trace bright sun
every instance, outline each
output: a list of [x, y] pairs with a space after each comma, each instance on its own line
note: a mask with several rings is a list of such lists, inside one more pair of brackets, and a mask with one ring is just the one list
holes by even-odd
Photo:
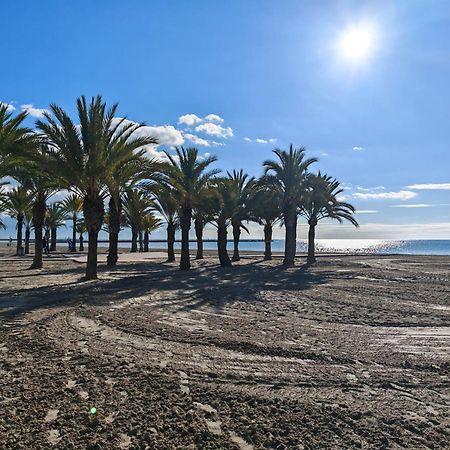
[[374, 43], [374, 33], [368, 28], [358, 27], [354, 27], [345, 31], [341, 36], [338, 43], [339, 49], [343, 56], [354, 61], [358, 61], [366, 58], [372, 51]]

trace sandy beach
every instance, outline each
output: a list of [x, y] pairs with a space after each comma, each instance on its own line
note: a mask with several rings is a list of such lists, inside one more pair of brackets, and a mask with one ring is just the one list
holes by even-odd
[[247, 257], [230, 269], [221, 269], [212, 255], [195, 265], [189, 273], [180, 272], [175, 264], [164, 263], [163, 254], [154, 252], [151, 261], [139, 261], [139, 256], [123, 258], [116, 269], [109, 271], [101, 262], [98, 281], [80, 282], [85, 265], [61, 254], [44, 260], [45, 268], [40, 271], [26, 271], [30, 259], [11, 257], [3, 246], [0, 264], [0, 447], [7, 449], [45, 449], [50, 448], [127, 449], [316, 449], [371, 448], [446, 449], [450, 441], [450, 257], [374, 256], [323, 256], [315, 266], [306, 267], [300, 259], [296, 268], [283, 270], [279, 260], [264, 262], [257, 256]]

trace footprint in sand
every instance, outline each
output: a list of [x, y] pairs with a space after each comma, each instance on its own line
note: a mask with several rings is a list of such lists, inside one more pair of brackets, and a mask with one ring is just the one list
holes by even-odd
[[230, 437], [231, 441], [238, 445], [240, 449], [241, 450], [253, 450], [253, 446], [249, 444], [243, 439], [235, 433], [234, 432], [230, 432]]
[[222, 435], [221, 425], [221, 421], [210, 421], [206, 419], [205, 418], [205, 422], [210, 433], [214, 434], [215, 435]]
[[48, 423], [53, 421], [57, 418], [59, 411], [58, 409], [49, 409], [46, 416], [44, 420]]
[[59, 443], [61, 439], [59, 431], [55, 429], [51, 429], [53, 430], [49, 430], [48, 434], [47, 439], [50, 444], [55, 445]]
[[179, 371], [180, 379], [180, 386], [181, 392], [187, 395], [188, 395], [190, 394], [190, 390], [188, 386], [189, 381], [188, 380], [188, 376], [185, 372], [181, 371]]
[[118, 447], [122, 449], [126, 449], [130, 447], [131, 443], [132, 442], [130, 437], [127, 435], [122, 433], [121, 435], [120, 433]]

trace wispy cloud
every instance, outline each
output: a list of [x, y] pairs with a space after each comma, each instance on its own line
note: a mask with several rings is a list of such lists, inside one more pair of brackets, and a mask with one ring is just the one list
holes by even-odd
[[427, 208], [432, 206], [434, 205], [426, 204], [403, 204], [399, 205], [391, 205], [391, 207], [398, 208]]
[[427, 184], [415, 184], [407, 186], [408, 189], [419, 190], [450, 190], [450, 183], [429, 183]]
[[359, 214], [367, 214], [376, 213], [379, 211], [375, 210], [357, 210], [356, 213]]
[[366, 188], [359, 186], [357, 186], [356, 189], [360, 191], [367, 192], [369, 192], [383, 190], [386, 188], [383, 186], [378, 186], [370, 188]]
[[31, 104], [25, 104], [21, 105], [21, 111], [26, 111], [29, 115], [36, 118], [40, 118], [44, 117], [45, 112], [49, 113], [49, 111], [45, 109], [36, 108]]
[[244, 139], [243, 137], [244, 141], [249, 142], [253, 141], [248, 137], [244, 137]]
[[271, 143], [272, 144], [276, 143], [277, 139], [275, 138], [266, 139], [260, 138], [255, 138], [253, 141], [252, 139], [248, 137], [244, 137], [244, 140], [247, 142], [254, 142], [260, 144], [267, 144]]
[[184, 136], [186, 139], [197, 145], [208, 147], [212, 146], [211, 145], [210, 141], [207, 140], [195, 135], [189, 133], [185, 133]]
[[375, 193], [357, 192], [353, 194], [354, 198], [369, 200], [373, 199], [374, 200], [382, 199], [393, 200], [408, 200], [413, 198], [417, 196], [417, 193], [410, 191], [403, 190], [395, 192], [381, 192]]
[[352, 149], [355, 151], [364, 151], [365, 149], [364, 147], [360, 146], [354, 146]]

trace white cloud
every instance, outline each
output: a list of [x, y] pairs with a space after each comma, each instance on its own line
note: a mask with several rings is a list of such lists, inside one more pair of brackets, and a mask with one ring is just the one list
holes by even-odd
[[375, 210], [357, 210], [356, 213], [359, 214], [365, 214], [376, 213], [379, 211]]
[[360, 199], [365, 199], [367, 200], [372, 199], [379, 200], [377, 199], [400, 200], [408, 200], [413, 198], [417, 196], [417, 193], [411, 191], [401, 190], [402, 191], [392, 192], [366, 193], [358, 192], [353, 194], [354, 197]]
[[391, 205], [391, 207], [400, 208], [425, 208], [433, 206], [429, 204], [402, 204], [400, 205]]
[[365, 150], [365, 148], [361, 146], [354, 146], [352, 149], [355, 151], [361, 151]]
[[181, 124], [191, 126], [200, 123], [204, 120], [194, 114], [186, 114], [181, 116], [180, 116], [178, 120], [178, 124]]
[[203, 123], [205, 124], [198, 125], [195, 129], [195, 131], [204, 133], [212, 136], [216, 136], [224, 138], [228, 138], [233, 136], [233, 130], [229, 127], [225, 128], [219, 125], [211, 123]]
[[268, 141], [264, 139], [258, 138], [254, 140], [256, 141], [254, 142], [261, 144], [268, 144]]
[[26, 111], [29, 115], [36, 118], [40, 118], [44, 117], [45, 112], [49, 113], [49, 111], [45, 109], [34, 108], [32, 104], [25, 104], [21, 105], [21, 111]]
[[374, 191], [383, 190], [386, 188], [383, 186], [378, 186], [371, 188], [364, 188], [359, 186], [358, 185], [356, 189], [360, 191], [369, 192]]
[[324, 152], [320, 154], [322, 155], [320, 156], [324, 156], [325, 157], [329, 155], [328, 153]]
[[11, 103], [1, 102], [0, 100], [0, 105], [2, 106], [6, 106], [7, 108], [7, 112], [11, 112], [15, 110], [16, 108]]
[[275, 138], [270, 138], [269, 141], [269, 143], [274, 143], [278, 140]]
[[193, 134], [185, 133], [184, 136], [186, 139], [192, 142], [197, 145], [208, 147], [212, 146], [211, 145], [211, 142]]
[[214, 122], [223, 123], [224, 121], [224, 119], [219, 116], [215, 114], [209, 114], [205, 116], [204, 119], [209, 122]]
[[450, 183], [430, 183], [428, 184], [415, 184], [407, 186], [408, 189], [421, 190], [450, 190]]
[[253, 141], [248, 137], [244, 137], [244, 141], [249, 142]]

